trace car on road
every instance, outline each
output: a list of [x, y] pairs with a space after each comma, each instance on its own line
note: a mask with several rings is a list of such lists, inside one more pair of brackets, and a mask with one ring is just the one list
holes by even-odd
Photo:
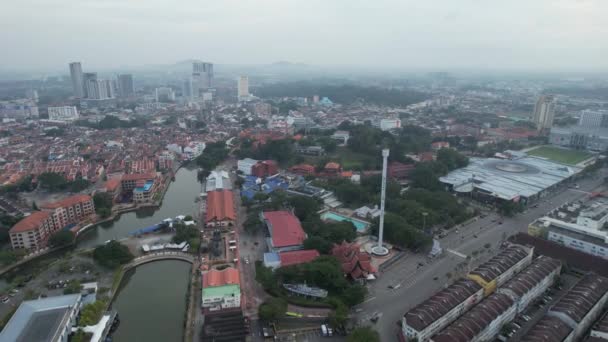
[[3, 296], [1, 299], [2, 303], [8, 303], [9, 301], [9, 297], [7, 296]]
[[478, 235], [477, 234], [473, 234], [474, 239], [475, 238], [478, 238]]

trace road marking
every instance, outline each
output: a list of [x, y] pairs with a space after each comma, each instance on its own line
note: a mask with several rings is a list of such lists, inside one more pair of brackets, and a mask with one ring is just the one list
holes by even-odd
[[376, 296], [372, 297], [364, 301], [363, 303], [365, 303], [373, 300], [377, 298], [375, 297]]
[[447, 252], [451, 253], [464, 259], [468, 258], [466, 257], [468, 256], [457, 251], [451, 249], [447, 249]]

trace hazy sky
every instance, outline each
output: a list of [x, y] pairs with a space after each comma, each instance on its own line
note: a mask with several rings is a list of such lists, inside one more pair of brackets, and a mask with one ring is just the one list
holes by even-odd
[[262, 64], [282, 60], [319, 65], [336, 65], [417, 68], [479, 68], [599, 70], [608, 70], [608, 0], [338, 0], [26, 0], [2, 0], [0, 7], [0, 69], [61, 68], [71, 61], [82, 61], [86, 69], [168, 63], [194, 58], [221, 64]]

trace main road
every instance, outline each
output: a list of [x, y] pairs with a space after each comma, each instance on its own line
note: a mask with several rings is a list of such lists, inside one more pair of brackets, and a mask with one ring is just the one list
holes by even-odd
[[[369, 286], [369, 295], [365, 302], [356, 307], [352, 318], [362, 324], [371, 324], [369, 318], [376, 313], [382, 315], [375, 325], [381, 336], [382, 342], [397, 341], [398, 323], [404, 313], [450, 283], [450, 279], [463, 275], [470, 269], [490, 258], [498, 252], [501, 244], [508, 236], [527, 231], [528, 224], [532, 221], [564, 203], [576, 200], [588, 195], [592, 190], [596, 190], [602, 183], [605, 173], [604, 168], [597, 175], [580, 180], [578, 189], [564, 187], [550, 194], [533, 207], [511, 218], [500, 219], [496, 213], [487, 213], [486, 217], [473, 220], [465, 225], [451, 229], [451, 233], [440, 240], [445, 253], [436, 259], [430, 259], [424, 255], [410, 253], [384, 271], [376, 281]], [[472, 256], [469, 261], [466, 256]]]

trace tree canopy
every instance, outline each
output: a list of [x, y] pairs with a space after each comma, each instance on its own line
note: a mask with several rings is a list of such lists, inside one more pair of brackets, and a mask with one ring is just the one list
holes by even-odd
[[380, 337], [377, 331], [374, 330], [370, 327], [359, 327], [354, 329], [347, 338], [347, 342], [380, 342]]
[[285, 315], [287, 308], [287, 303], [284, 299], [275, 297], [271, 297], [262, 303], [258, 309], [259, 317], [263, 320], [268, 322], [275, 321]]
[[68, 245], [73, 243], [75, 238], [74, 234], [69, 230], [61, 230], [57, 232], [50, 236], [49, 241], [49, 245], [54, 248], [56, 247], [60, 247]]
[[219, 141], [206, 144], [204, 153], [197, 157], [196, 160], [197, 165], [198, 165], [206, 170], [212, 170], [216, 167], [227, 158], [229, 152], [224, 141]]
[[115, 240], [113, 240], [105, 244], [97, 247], [93, 250], [93, 256], [94, 260], [104, 267], [111, 268], [115, 268], [121, 265], [130, 262], [134, 258], [133, 254], [129, 251], [128, 247]]

